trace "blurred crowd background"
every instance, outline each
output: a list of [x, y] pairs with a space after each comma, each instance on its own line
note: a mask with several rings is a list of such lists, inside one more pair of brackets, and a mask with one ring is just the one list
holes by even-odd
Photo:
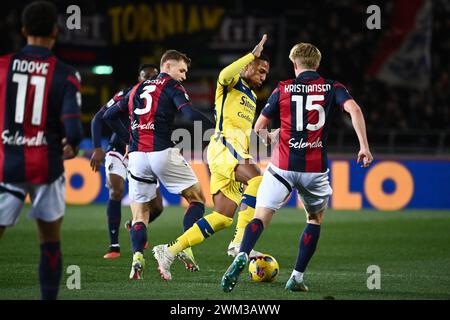
[[[288, 56], [290, 48], [297, 42], [311, 42], [321, 50], [323, 58], [319, 71], [324, 77], [337, 80], [347, 86], [351, 94], [361, 106], [366, 118], [369, 138], [374, 154], [412, 154], [432, 156], [447, 156], [450, 152], [450, 85], [449, 81], [450, 61], [450, 0], [412, 0], [368, 1], [362, 0], [277, 2], [228, 0], [218, 1], [112, 1], [77, 1], [81, 14], [81, 30], [68, 30], [66, 23], [71, 14], [66, 11], [72, 1], [55, 1], [60, 12], [59, 21], [61, 31], [54, 52], [64, 61], [76, 67], [82, 73], [83, 119], [86, 137], [90, 136], [90, 121], [99, 108], [119, 89], [132, 85], [136, 80], [138, 66], [142, 63], [159, 63], [160, 54], [168, 49], [177, 49], [188, 54], [193, 61], [185, 84], [194, 106], [212, 117], [217, 75], [223, 67], [252, 49], [263, 33], [268, 33], [269, 38], [265, 51], [271, 59], [271, 69], [267, 82], [258, 92], [258, 113], [278, 81], [294, 77]], [[0, 55], [17, 50], [26, 43], [20, 32], [20, 13], [29, 0], [1, 4], [5, 7], [0, 13], [0, 31], [2, 35]], [[338, 154], [356, 152], [357, 142], [348, 115], [337, 115], [330, 137], [329, 152]], [[371, 15], [366, 9], [375, 3], [380, 9], [381, 29], [368, 29], [367, 20]], [[192, 130], [192, 125], [178, 118], [177, 124]]]

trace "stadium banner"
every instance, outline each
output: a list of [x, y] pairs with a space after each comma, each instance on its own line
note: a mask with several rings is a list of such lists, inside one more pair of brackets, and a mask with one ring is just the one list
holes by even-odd
[[[384, 160], [376, 161], [367, 169], [363, 169], [354, 160], [342, 159], [333, 159], [329, 161], [329, 175], [333, 193], [329, 205], [332, 209], [341, 210], [358, 210], [363, 208], [390, 211], [405, 209], [450, 209], [450, 197], [448, 197], [448, 189], [450, 185], [450, 160]], [[99, 172], [94, 173], [90, 167], [88, 157], [78, 157], [65, 162], [66, 176], [66, 199], [68, 204], [76, 204], [105, 203], [108, 199], [108, 190], [105, 185], [105, 174], [103, 169]], [[199, 180], [207, 200], [207, 206], [212, 207], [212, 201], [209, 191], [210, 183], [208, 166], [204, 163], [191, 163], [192, 167]], [[163, 197], [164, 205], [186, 205], [185, 201], [178, 195], [169, 193], [161, 184], [161, 192]], [[284, 206], [303, 208], [295, 190]], [[259, 162], [260, 167], [264, 171], [268, 162]], [[122, 205], [127, 205], [129, 200], [126, 194]], [[129, 187], [125, 186], [126, 193]]]
[[394, 4], [394, 13], [392, 17], [392, 23], [391, 27], [395, 32], [388, 32], [382, 42], [377, 55], [368, 70], [368, 74], [388, 84], [419, 89], [425, 89], [429, 86], [431, 71], [431, 50], [432, 28], [432, 5], [431, 1], [419, 0], [397, 0]]

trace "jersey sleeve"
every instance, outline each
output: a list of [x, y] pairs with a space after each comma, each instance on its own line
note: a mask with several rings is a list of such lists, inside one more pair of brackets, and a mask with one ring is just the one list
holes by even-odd
[[172, 100], [174, 104], [178, 110], [186, 106], [190, 106], [189, 96], [184, 88], [180, 83], [176, 82], [175, 81], [172, 88]]
[[81, 77], [77, 71], [73, 71], [68, 73], [65, 83], [63, 95], [62, 112], [61, 114], [64, 124], [66, 136], [68, 143], [73, 146], [77, 146], [80, 142], [82, 138], [83, 133], [82, 126], [80, 118], [81, 112], [81, 98], [80, 87]]
[[128, 143], [129, 135], [128, 128], [126, 128], [122, 120], [121, 122], [121, 117], [123, 114], [123, 110], [120, 109], [119, 104], [124, 100], [122, 100], [117, 103], [107, 108], [103, 115], [103, 119], [111, 129], [115, 133], [121, 138], [124, 143]]
[[70, 72], [66, 78], [65, 89], [63, 95], [62, 118], [73, 117], [80, 117], [81, 112], [81, 108], [82, 100], [81, 102], [80, 84], [81, 80], [80, 76], [78, 72]]
[[335, 87], [335, 101], [336, 105], [340, 106], [341, 110], [343, 110], [344, 103], [348, 100], [353, 99], [353, 98], [349, 93], [346, 87], [340, 83], [338, 82], [337, 82], [332, 85]]
[[280, 91], [278, 87], [272, 92], [272, 93], [267, 102], [261, 113], [266, 117], [272, 119], [280, 116], [280, 107], [279, 103]]
[[235, 61], [223, 69], [220, 73], [218, 79], [218, 83], [223, 86], [233, 85], [239, 78], [239, 74], [243, 68], [253, 61], [255, 57], [251, 52], [243, 57]]
[[131, 90], [130, 90], [119, 99], [116, 99], [117, 95], [109, 101], [111, 102], [112, 100], [112, 103], [107, 102], [109, 103], [105, 106], [108, 108], [112, 107], [113, 106], [117, 106], [118, 110], [119, 108], [121, 112], [129, 114], [128, 113], [128, 105], [131, 92]]
[[106, 110], [105, 106], [99, 110], [93, 118], [91, 122], [91, 135], [92, 141], [94, 148], [98, 148], [101, 147], [101, 136], [103, 120], [103, 116]]

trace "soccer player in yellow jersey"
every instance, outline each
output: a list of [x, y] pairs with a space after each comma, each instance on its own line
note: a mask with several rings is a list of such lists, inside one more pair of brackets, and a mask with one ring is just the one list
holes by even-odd
[[[198, 221], [182, 235], [169, 244], [159, 245], [153, 248], [153, 253], [158, 263], [158, 269], [163, 279], [171, 280], [170, 267], [176, 255], [186, 248], [197, 245], [216, 232], [232, 225], [235, 212], [238, 206], [241, 205], [234, 239], [229, 245], [228, 254], [234, 256], [238, 253], [246, 225], [252, 220], [255, 210], [256, 197], [257, 191], [262, 179], [260, 169], [253, 161], [249, 152], [250, 136], [256, 108], [256, 95], [252, 89], [261, 86], [265, 80], [270, 68], [268, 58], [262, 54], [264, 44], [268, 38], [265, 34], [253, 51], [229, 65], [220, 72], [218, 80], [215, 100], [216, 122], [215, 132], [210, 141], [207, 154], [209, 167], [211, 172], [211, 194], [213, 195], [214, 211]], [[243, 185], [247, 186], [243, 195]], [[253, 256], [259, 254], [254, 251]]]

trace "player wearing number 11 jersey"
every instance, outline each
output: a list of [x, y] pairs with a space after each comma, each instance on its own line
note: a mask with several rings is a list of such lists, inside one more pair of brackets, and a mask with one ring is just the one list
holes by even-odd
[[[58, 60], [51, 51], [56, 39], [57, 31], [57, 8], [50, 2], [39, 1], [30, 4], [25, 8], [22, 16], [23, 32], [27, 39], [27, 45], [19, 52], [0, 57], [0, 238], [6, 227], [16, 225], [27, 194], [31, 199], [31, 207], [29, 215], [37, 221], [41, 252], [39, 268], [39, 276], [42, 299], [56, 299], [62, 272], [62, 262], [60, 246], [60, 229], [65, 207], [65, 188], [63, 158], [74, 157], [82, 136], [82, 130], [80, 118], [81, 109], [80, 80], [78, 71]], [[11, 277], [20, 277], [18, 273], [12, 268]]]
[[269, 224], [275, 211], [279, 209], [295, 187], [304, 206], [307, 220], [306, 228], [300, 238], [298, 257], [292, 274], [286, 285], [286, 290], [297, 291], [309, 291], [303, 280], [303, 274], [309, 261], [314, 253], [319, 239], [320, 228], [329, 198], [332, 192], [328, 178], [327, 140], [333, 115], [338, 108], [349, 113], [360, 144], [357, 162], [363, 161], [363, 167], [369, 166], [373, 159], [368, 144], [364, 118], [360, 108], [343, 85], [336, 81], [325, 79], [316, 72], [321, 60], [321, 52], [314, 46], [307, 43], [299, 43], [292, 48], [289, 57], [293, 63], [296, 79], [280, 82], [270, 97], [255, 125], [254, 131], [265, 139], [271, 140], [272, 136], [267, 134], [267, 127], [271, 119], [278, 118], [281, 122], [278, 142], [273, 153], [271, 161], [263, 177], [257, 196], [255, 217], [246, 227], [239, 253], [222, 278], [222, 287], [225, 292], [231, 291], [237, 283], [240, 274], [248, 262], [248, 256], [262, 232]]

